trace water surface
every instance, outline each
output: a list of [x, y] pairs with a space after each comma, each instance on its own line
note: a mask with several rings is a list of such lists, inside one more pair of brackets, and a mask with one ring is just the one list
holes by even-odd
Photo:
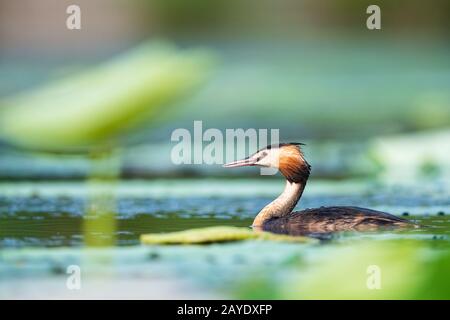
[[[178, 231], [193, 228], [223, 225], [242, 227], [249, 227], [258, 210], [273, 199], [282, 187], [279, 181], [219, 180], [172, 180], [167, 181], [124, 181], [114, 186], [94, 186], [81, 182], [15, 183], [0, 185], [0, 190], [4, 191], [0, 197], [0, 247], [47, 247], [82, 246], [85, 238], [83, 226], [89, 211], [98, 210], [89, 219], [98, 219], [105, 211], [101, 205], [95, 209], [96, 204], [90, 193], [113, 194], [109, 201], [109, 208], [116, 220], [116, 228], [113, 234], [102, 234], [102, 229], [90, 228], [91, 237], [114, 237], [118, 246], [138, 245], [140, 234]], [[450, 202], [445, 190], [417, 193], [407, 187], [378, 190], [377, 184], [338, 182], [320, 182], [311, 184], [297, 208], [300, 209], [325, 205], [354, 205], [386, 211], [415, 221], [428, 227], [414, 230], [356, 234], [350, 236], [370, 237], [368, 236], [448, 240], [450, 233]], [[332, 237], [339, 239], [346, 235], [339, 234]], [[336, 185], [342, 186], [336, 189]]]

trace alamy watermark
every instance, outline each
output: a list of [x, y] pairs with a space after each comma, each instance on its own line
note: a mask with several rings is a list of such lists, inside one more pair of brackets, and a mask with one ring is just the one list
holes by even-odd
[[369, 265], [366, 270], [366, 272], [368, 275], [366, 282], [366, 285], [369, 290], [377, 290], [381, 289], [381, 268], [377, 265]]
[[367, 7], [366, 12], [366, 13], [371, 15], [366, 19], [366, 25], [369, 30], [380, 30], [381, 28], [381, 10], [379, 6], [377, 5], [371, 5]]
[[81, 270], [80, 266], [76, 265], [69, 265], [66, 270], [66, 273], [70, 275], [66, 278], [66, 286], [68, 290], [80, 290], [81, 288]]
[[[171, 160], [175, 165], [188, 164], [200, 164], [213, 165], [222, 164], [245, 158], [247, 156], [268, 145], [279, 145], [279, 129], [258, 129], [252, 128], [246, 129], [240, 128], [220, 130], [216, 128], [210, 128], [204, 130], [203, 121], [194, 121], [192, 132], [185, 128], [179, 128], [174, 130], [171, 135], [171, 141], [178, 143], [172, 148], [171, 155]], [[261, 167], [260, 171], [262, 175], [273, 175], [277, 173], [277, 168], [267, 167]]]
[[81, 28], [81, 8], [77, 5], [69, 5], [66, 9], [66, 13], [69, 15], [66, 20], [66, 25], [67, 29], [72, 30], [80, 30]]

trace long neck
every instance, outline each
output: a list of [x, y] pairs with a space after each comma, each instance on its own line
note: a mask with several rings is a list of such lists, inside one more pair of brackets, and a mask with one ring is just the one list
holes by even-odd
[[290, 214], [298, 202], [301, 196], [305, 186], [306, 180], [303, 183], [286, 181], [286, 186], [282, 194], [277, 198], [269, 204], [262, 209], [256, 217], [253, 222], [253, 227], [262, 227], [264, 223], [271, 219], [275, 218], [279, 218]]

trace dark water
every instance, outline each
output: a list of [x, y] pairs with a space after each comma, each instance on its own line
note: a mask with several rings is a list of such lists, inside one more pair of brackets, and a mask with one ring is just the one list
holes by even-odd
[[[243, 212], [249, 203], [243, 200], [198, 198], [192, 199], [180, 198], [178, 199], [160, 199], [156, 200], [148, 199], [121, 199], [117, 200], [114, 214], [116, 218], [116, 227], [115, 236], [118, 245], [134, 245], [139, 243], [139, 236], [144, 233], [154, 233], [176, 231], [192, 228], [219, 225], [242, 226], [251, 226], [252, 216]], [[83, 234], [84, 214], [88, 205], [87, 200], [68, 198], [39, 197], [23, 198], [0, 198], [0, 246], [5, 247], [44, 246], [52, 247], [63, 246], [78, 246], [83, 245]], [[102, 231], [90, 230], [94, 233]]]
[[[225, 225], [243, 227], [249, 227], [258, 210], [272, 199], [268, 197], [208, 197], [180, 197], [157, 199], [130, 198], [126, 197], [115, 200], [112, 211], [116, 221], [116, 227], [112, 236], [117, 245], [122, 246], [139, 244], [139, 236], [144, 233], [157, 233], [183, 230], [192, 228]], [[84, 226], [86, 213], [92, 204], [85, 198], [81, 197], [32, 195], [27, 197], [0, 197], [0, 247], [43, 247], [82, 246], [85, 239]], [[300, 208], [332, 204], [339, 205], [356, 205], [365, 206], [390, 205], [395, 208], [393, 213], [415, 221], [428, 227], [407, 232], [396, 232], [384, 233], [383, 236], [409, 236], [417, 238], [448, 240], [450, 236], [450, 212], [433, 209], [437, 203], [445, 207], [448, 200], [444, 199], [431, 201], [426, 196], [422, 199], [415, 197], [413, 202], [405, 194], [390, 198], [377, 195], [363, 196], [310, 196], [304, 199]], [[102, 234], [102, 229], [95, 230], [95, 226], [88, 231], [94, 236], [112, 237], [110, 234]], [[103, 213], [99, 211], [89, 219], [99, 219]], [[413, 214], [405, 210], [405, 203], [409, 204]]]

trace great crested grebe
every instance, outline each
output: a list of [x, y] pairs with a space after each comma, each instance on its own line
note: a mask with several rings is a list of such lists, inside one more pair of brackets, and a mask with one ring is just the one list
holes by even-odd
[[407, 220], [406, 220], [387, 213], [364, 208], [349, 206], [343, 206], [323, 207], [292, 212], [301, 197], [310, 173], [310, 166], [305, 159], [300, 147], [301, 143], [284, 143], [277, 145], [267, 146], [254, 154], [244, 159], [222, 165], [227, 167], [259, 166], [277, 168], [286, 179], [286, 185], [282, 194], [259, 212], [253, 222], [254, 228], [281, 233], [293, 234], [324, 233], [353, 230], [360, 231], [375, 230], [381, 228], [416, 226]]

